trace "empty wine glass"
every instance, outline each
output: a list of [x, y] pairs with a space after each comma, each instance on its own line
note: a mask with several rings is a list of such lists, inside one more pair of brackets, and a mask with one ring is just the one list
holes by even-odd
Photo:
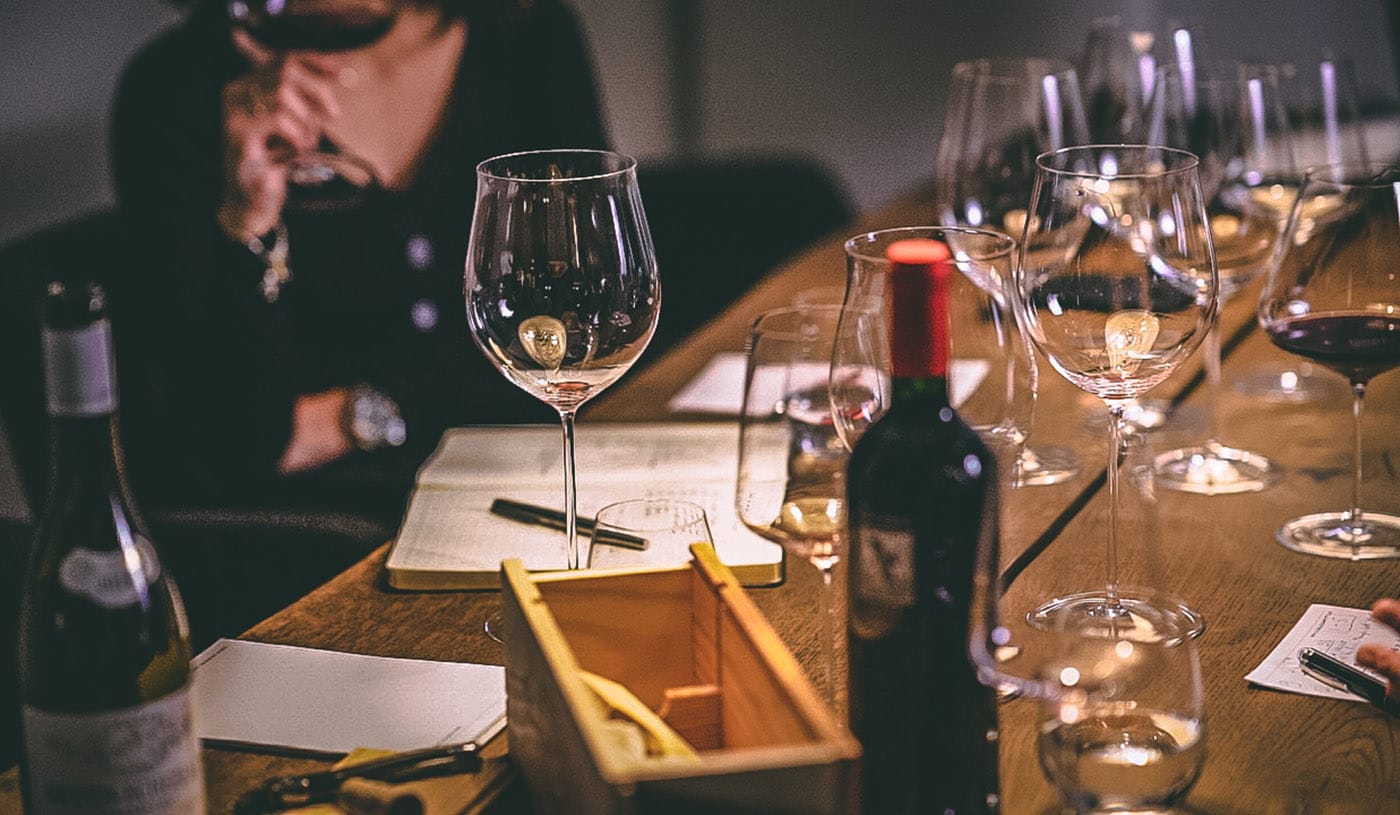
[[[1291, 174], [1281, 174], [1269, 188], [1270, 198], [1282, 208], [1281, 223], [1287, 217], [1304, 172], [1311, 167], [1338, 163], [1363, 164], [1370, 161], [1365, 127], [1358, 108], [1355, 76], [1349, 61], [1327, 50], [1320, 59], [1306, 63], [1284, 63], [1268, 68], [1274, 72], [1286, 117], [1285, 125], [1293, 158]], [[1305, 403], [1342, 397], [1347, 388], [1305, 359], [1255, 364], [1235, 379], [1231, 387], [1238, 392], [1282, 403]]]
[[[1026, 235], [1018, 250], [1015, 297], [1027, 335], [1060, 374], [1082, 389], [1102, 399], [1109, 411], [1108, 489], [1110, 502], [1104, 587], [1059, 598], [1041, 609], [1040, 616], [1071, 610], [1090, 617], [1120, 619], [1155, 610], [1140, 590], [1119, 586], [1120, 461], [1123, 455], [1123, 414], [1127, 404], [1170, 376], [1201, 343], [1216, 319], [1218, 281], [1194, 155], [1185, 151], [1146, 145], [1095, 145], [1067, 148], [1040, 156]], [[1204, 624], [1178, 600], [1170, 610]]]
[[[398, 14], [393, 0], [229, 0], [224, 7], [230, 24], [245, 31], [260, 45], [275, 52], [309, 51], [331, 53], [355, 50], [376, 42], [392, 28]], [[369, 190], [378, 185], [373, 168], [361, 158], [337, 150], [323, 138], [323, 149], [302, 151], [293, 156], [288, 167], [287, 206], [294, 209], [320, 211], [348, 209], [360, 206]]]
[[1276, 346], [1335, 370], [1350, 381], [1353, 398], [1353, 472], [1350, 508], [1342, 511], [1313, 513], [1287, 521], [1277, 532], [1278, 541], [1294, 551], [1353, 560], [1400, 557], [1400, 516], [1361, 509], [1363, 399], [1370, 379], [1400, 364], [1400, 285], [1394, 272], [1394, 259], [1400, 251], [1400, 211], [1397, 207], [1400, 167], [1374, 164], [1326, 165], [1306, 173], [1288, 222], [1278, 261], [1267, 277], [1259, 307], [1259, 321]]
[[[1199, 173], [1220, 281], [1219, 296], [1222, 304], [1266, 269], [1279, 239], [1287, 204], [1279, 182], [1293, 173], [1292, 154], [1274, 73], [1266, 67], [1200, 62], [1190, 66], [1173, 63], [1158, 70], [1148, 142], [1189, 150], [1199, 158]], [[1205, 341], [1207, 438], [1202, 442], [1162, 453], [1155, 466], [1158, 486], [1205, 495], [1233, 494], [1263, 490], [1280, 478], [1280, 468], [1261, 454], [1221, 442], [1219, 419], [1219, 394], [1221, 387], [1221, 336], [1212, 328]]]
[[[934, 196], [939, 223], [949, 226], [960, 224], [995, 229], [1019, 239], [1024, 232], [1031, 185], [1035, 174], [1035, 157], [1045, 151], [1087, 142], [1088, 134], [1076, 72], [1067, 62], [1042, 58], [973, 59], [954, 66], [950, 102], [937, 157]], [[1026, 485], [1048, 485], [1063, 482], [1078, 474], [1078, 460], [1069, 448], [1023, 445], [1016, 471]], [[1034, 357], [1028, 353], [1026, 363], [1033, 385]], [[1031, 416], [1018, 426], [1023, 433], [1030, 433]]]
[[828, 702], [835, 705], [834, 654], [834, 590], [831, 571], [842, 557], [846, 543], [845, 472], [849, 454], [835, 430], [828, 387], [833, 348], [841, 307], [834, 304], [785, 307], [763, 313], [753, 323], [747, 342], [747, 363], [741, 415], [736, 507], [740, 520], [749, 528], [813, 564], [821, 574], [821, 629], [825, 686]]
[[573, 420], [579, 407], [623, 375], [644, 351], [654, 331], [662, 299], [655, 255], [636, 180], [635, 160], [617, 153], [587, 150], [549, 150], [511, 154], [486, 160], [477, 166], [478, 186], [465, 270], [465, 294], [468, 323], [474, 342], [509, 381], [555, 408], [561, 419], [564, 452], [563, 497], [567, 536], [559, 565], [579, 569]]
[[1091, 24], [1077, 68], [1084, 99], [1090, 139], [1096, 143], [1137, 142], [1144, 137], [1157, 68], [1154, 46], [1157, 37], [1150, 27], [1127, 27], [1118, 16], [1097, 18]]

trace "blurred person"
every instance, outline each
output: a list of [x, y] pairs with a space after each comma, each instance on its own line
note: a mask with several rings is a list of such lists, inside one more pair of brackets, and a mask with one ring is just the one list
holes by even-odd
[[[118, 208], [130, 245], [121, 268], [108, 274], [124, 391], [124, 427], [135, 489], [153, 506], [285, 506], [358, 512], [397, 525], [416, 470], [447, 428], [464, 424], [556, 420], [551, 410], [504, 379], [475, 347], [468, 333], [462, 296], [464, 258], [474, 203], [476, 164], [491, 156], [528, 149], [607, 146], [591, 61], [573, 14], [557, 0], [395, 0], [389, 30], [368, 45], [345, 51], [271, 50], [232, 23], [226, 0], [188, 0], [184, 22], [146, 45], [124, 69], [113, 105], [111, 154]], [[287, 205], [289, 166], [298, 152], [317, 147], [360, 157], [379, 180], [352, 207], [306, 212]], [[349, 15], [348, 0], [322, 0], [318, 12]]]

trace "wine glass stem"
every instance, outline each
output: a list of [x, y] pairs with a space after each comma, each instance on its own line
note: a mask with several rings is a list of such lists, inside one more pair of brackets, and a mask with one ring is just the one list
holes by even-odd
[[563, 435], [565, 509], [567, 548], [567, 568], [571, 570], [580, 569], [577, 522], [576, 469], [574, 435], [575, 414], [573, 409], [560, 409], [560, 413]]
[[1123, 449], [1123, 416], [1128, 400], [1108, 400], [1110, 437], [1110, 452], [1107, 473], [1107, 483], [1109, 491], [1109, 518], [1107, 540], [1105, 607], [1111, 611], [1120, 608], [1117, 557], [1120, 511], [1120, 465]]
[[1348, 518], [1348, 524], [1354, 532], [1353, 540], [1360, 536], [1362, 523], [1361, 494], [1362, 474], [1362, 418], [1364, 398], [1367, 382], [1352, 381], [1353, 401], [1353, 478], [1351, 507]]
[[1205, 386], [1207, 433], [1207, 446], [1219, 441], [1219, 399], [1222, 379], [1221, 344], [1220, 330], [1218, 324], [1210, 327], [1205, 340], [1205, 371], [1206, 375]]
[[834, 656], [834, 635], [835, 605], [832, 564], [813, 561], [819, 570], [822, 582], [821, 596], [822, 608], [822, 639], [821, 646], [823, 654], [824, 686], [828, 707], [835, 711]]

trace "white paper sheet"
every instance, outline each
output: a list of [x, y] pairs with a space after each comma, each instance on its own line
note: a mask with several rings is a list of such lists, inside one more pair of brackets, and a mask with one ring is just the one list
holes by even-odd
[[1338, 699], [1364, 701], [1360, 696], [1335, 688], [1308, 675], [1301, 668], [1297, 655], [1301, 648], [1310, 647], [1348, 664], [1355, 664], [1356, 651], [1363, 642], [1376, 642], [1400, 652], [1400, 635], [1386, 626], [1371, 619], [1369, 610], [1314, 603], [1262, 663], [1246, 676], [1247, 681], [1263, 687], [1295, 693]]
[[498, 666], [378, 657], [222, 638], [196, 658], [193, 687], [196, 730], [201, 739], [225, 743], [258, 745], [323, 754], [344, 754], [361, 747], [401, 751], [474, 740], [483, 742], [504, 728], [506, 711], [504, 669]]
[[[697, 375], [672, 397], [668, 405], [670, 412], [730, 416], [738, 416], [742, 406], [746, 358], [741, 352], [724, 352], [715, 355]], [[990, 370], [990, 364], [984, 359], [953, 359], [950, 366], [950, 400], [956, 409], [975, 391]]]
[[[566, 564], [566, 537], [563, 532], [525, 524], [489, 513], [490, 504], [498, 497], [562, 510], [563, 451], [558, 428], [549, 426], [467, 427], [448, 431], [421, 471], [406, 516], [386, 562], [393, 585], [409, 588], [485, 588], [497, 585], [500, 560], [518, 557], [529, 570], [563, 569]], [[739, 431], [735, 423], [696, 422], [659, 424], [581, 423], [576, 432], [579, 513], [587, 518], [611, 502], [636, 498], [667, 498], [693, 501], [705, 508], [718, 556], [746, 584], [770, 584], [782, 578], [783, 549], [743, 526], [734, 507]], [[682, 566], [689, 560], [689, 551], [664, 551], [660, 546], [640, 552], [616, 547], [597, 547], [590, 564], [595, 567]]]

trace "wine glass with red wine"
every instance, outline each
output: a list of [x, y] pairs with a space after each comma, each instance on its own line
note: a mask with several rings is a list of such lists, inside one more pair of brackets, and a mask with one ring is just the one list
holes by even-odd
[[[243, 29], [257, 42], [266, 48], [279, 53], [302, 51], [333, 53], [356, 50], [377, 42], [392, 28], [397, 16], [394, 0], [230, 0], [226, 7], [228, 19], [233, 26]], [[359, 157], [330, 148], [304, 151], [295, 156], [289, 169], [287, 205], [296, 209], [327, 211], [353, 208], [362, 203], [366, 192], [377, 184], [373, 168]]]
[[1349, 378], [1353, 397], [1353, 474], [1350, 508], [1340, 511], [1312, 513], [1285, 522], [1276, 537], [1286, 548], [1305, 553], [1353, 560], [1400, 557], [1400, 516], [1361, 509], [1363, 399], [1370, 379], [1400, 365], [1400, 285], [1394, 271], [1400, 256], [1400, 212], [1397, 208], [1400, 167], [1380, 164], [1333, 164], [1306, 173], [1291, 212], [1277, 264], [1269, 273], [1261, 298], [1258, 320], [1276, 346], [1317, 362]]

